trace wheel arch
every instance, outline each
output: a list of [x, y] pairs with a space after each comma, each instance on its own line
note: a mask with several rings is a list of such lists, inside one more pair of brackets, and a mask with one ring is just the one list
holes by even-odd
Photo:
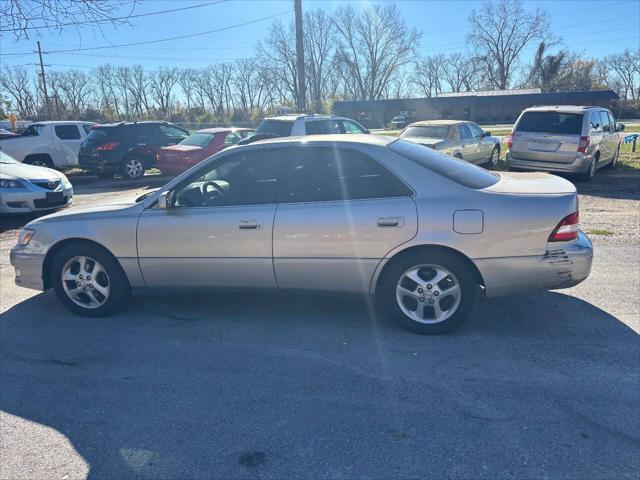
[[53, 159], [51, 155], [48, 153], [40, 152], [42, 153], [34, 152], [30, 152], [29, 154], [25, 155], [25, 156], [22, 163], [29, 163], [30, 160], [34, 159], [34, 157], [40, 158], [44, 158], [44, 159], [49, 161], [50, 165], [54, 165]]
[[414, 245], [406, 248], [394, 254], [391, 258], [387, 260], [379, 271], [374, 276], [372, 280], [371, 291], [376, 294], [379, 288], [383, 285], [385, 276], [391, 265], [400, 260], [409, 256], [413, 255], [418, 252], [427, 251], [433, 252], [435, 251], [446, 252], [455, 255], [468, 265], [472, 273], [477, 284], [484, 287], [485, 283], [481, 273], [473, 261], [467, 256], [458, 250], [443, 245], [433, 244], [423, 244], [421, 245]]
[[78, 237], [68, 238], [55, 243], [47, 252], [42, 267], [42, 276], [44, 291], [52, 287], [51, 280], [51, 271], [56, 255], [64, 248], [73, 244], [83, 244], [95, 246], [102, 250], [114, 259], [127, 280], [127, 283], [130, 283], [126, 272], [115, 255], [110, 250], [100, 243], [90, 239]]

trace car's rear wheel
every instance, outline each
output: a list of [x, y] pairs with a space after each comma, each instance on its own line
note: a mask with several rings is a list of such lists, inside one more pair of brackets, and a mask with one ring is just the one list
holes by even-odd
[[472, 310], [475, 299], [476, 283], [472, 271], [464, 260], [449, 252], [429, 250], [400, 259], [392, 263], [384, 274], [380, 292], [382, 304], [387, 312], [403, 326], [415, 332], [423, 334], [440, 334], [456, 328], [467, 319]]
[[130, 295], [130, 288], [126, 276], [113, 256], [98, 246], [84, 243], [76, 243], [65, 247], [54, 257], [51, 273], [51, 281], [58, 297], [67, 308], [76, 314], [94, 317], [104, 316], [121, 308], [125, 305]]
[[597, 155], [592, 158], [592, 159], [586, 172], [578, 176], [579, 179], [583, 181], [591, 181], [594, 177], [596, 172], [598, 159]]
[[49, 168], [53, 168], [53, 163], [48, 155], [33, 155], [26, 158], [25, 159], [24, 163], [30, 164], [30, 165]]
[[611, 162], [607, 164], [604, 168], [609, 169], [615, 169], [617, 166], [618, 161], [620, 152], [620, 146], [618, 146], [615, 154]]
[[144, 175], [145, 171], [144, 162], [140, 159], [136, 157], [131, 157], [122, 161], [121, 168], [121, 172], [124, 177], [128, 179], [136, 179], [140, 178]]

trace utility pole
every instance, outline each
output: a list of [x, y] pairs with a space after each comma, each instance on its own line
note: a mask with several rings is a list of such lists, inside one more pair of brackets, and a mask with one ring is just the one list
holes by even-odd
[[298, 95], [298, 112], [303, 114], [306, 110], [306, 96], [305, 77], [304, 54], [303, 32], [301, 0], [294, 0], [295, 21], [296, 37], [296, 63], [298, 86], [297, 85]]
[[48, 95], [44, 67], [41, 50], [40, 41], [37, 41], [38, 52], [41, 72], [41, 78], [43, 90], [46, 106], [48, 117], [48, 119], [51, 119], [51, 113], [49, 97]]

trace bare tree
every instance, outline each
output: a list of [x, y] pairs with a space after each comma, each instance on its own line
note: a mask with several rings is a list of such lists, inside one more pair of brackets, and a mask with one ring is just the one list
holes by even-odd
[[22, 118], [33, 118], [37, 116], [37, 106], [36, 98], [31, 87], [31, 78], [27, 69], [21, 66], [13, 67], [5, 66], [0, 75], [0, 85], [13, 100], [13, 103], [18, 114]]
[[161, 67], [156, 72], [151, 72], [149, 76], [150, 80], [149, 86], [150, 84], [151, 95], [156, 104], [156, 106], [159, 111], [165, 118], [168, 117], [170, 110], [172, 95], [173, 90], [180, 78], [178, 69], [176, 68]]
[[336, 27], [338, 45], [336, 58], [340, 65], [339, 71], [342, 75], [347, 93], [357, 99], [379, 99], [395, 75], [399, 74], [403, 67], [411, 62], [415, 56], [415, 48], [421, 35], [415, 30], [410, 30], [403, 19], [395, 4], [373, 6], [359, 12], [349, 5], [341, 7], [334, 14], [334, 23]]
[[[94, 79], [98, 97], [100, 99], [101, 111], [113, 112], [117, 118], [120, 118], [120, 96], [116, 94], [117, 72], [116, 68], [109, 64], [98, 66], [94, 73]], [[123, 100], [128, 114], [128, 101], [127, 97], [128, 92], [125, 92]]]
[[[66, 27], [79, 27], [83, 25], [88, 25], [97, 28], [106, 23], [115, 24], [124, 24], [133, 13], [136, 0], [3, 0], [0, 4], [0, 34], [9, 33], [17, 39], [29, 38], [33, 34], [40, 31], [53, 30], [59, 31]], [[124, 6], [128, 8], [119, 9]]]
[[473, 10], [469, 18], [471, 31], [468, 36], [468, 42], [475, 47], [477, 56], [481, 61], [487, 79], [492, 87], [498, 89], [507, 89], [512, 81], [522, 49], [536, 39], [546, 39], [547, 44], [554, 42], [549, 38], [549, 18], [546, 12], [539, 9], [532, 13], [525, 11], [522, 0], [487, 0], [479, 11]]
[[420, 60], [416, 63], [412, 79], [412, 83], [416, 85], [424, 96], [429, 97], [435, 96], [442, 92], [442, 80], [445, 75], [446, 57], [442, 54], [437, 54]]
[[640, 98], [640, 48], [633, 50], [627, 49], [619, 54], [605, 57], [605, 65], [613, 72], [621, 87], [620, 92], [623, 99], [629, 99], [634, 101]]
[[442, 74], [443, 78], [449, 86], [449, 89], [454, 92], [458, 92], [475, 90], [478, 85], [478, 76], [479, 62], [474, 56], [457, 52], [447, 56], [442, 69]]
[[275, 21], [271, 26], [267, 38], [258, 45], [258, 56], [261, 60], [261, 67], [264, 75], [268, 77], [281, 102], [297, 104], [297, 79], [295, 37], [295, 30], [292, 24], [285, 26], [281, 21]]
[[150, 114], [151, 112], [149, 97], [147, 92], [150, 90], [150, 82], [148, 76], [140, 65], [134, 65], [130, 70], [130, 76], [129, 91], [132, 97], [133, 110], [138, 118], [142, 118], [145, 114]]
[[335, 72], [334, 64], [335, 44], [334, 39], [335, 29], [331, 18], [323, 10], [317, 9], [304, 13], [304, 36], [307, 88], [310, 95], [311, 103], [314, 112], [322, 112], [324, 108], [324, 102], [327, 97], [331, 77]]

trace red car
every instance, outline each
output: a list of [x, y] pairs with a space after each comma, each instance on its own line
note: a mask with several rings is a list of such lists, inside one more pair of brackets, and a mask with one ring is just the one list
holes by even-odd
[[172, 175], [176, 175], [227, 147], [235, 144], [239, 141], [252, 135], [255, 131], [254, 129], [244, 128], [211, 128], [209, 129], [203, 129], [193, 133], [178, 144], [161, 148], [157, 155], [157, 167], [165, 174]]

